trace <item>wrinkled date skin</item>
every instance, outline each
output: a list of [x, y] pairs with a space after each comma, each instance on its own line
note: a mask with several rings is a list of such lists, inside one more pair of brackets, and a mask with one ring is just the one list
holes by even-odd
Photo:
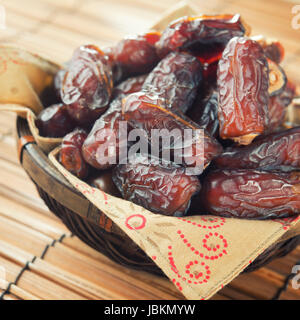
[[64, 77], [65, 77], [66, 71], [65, 69], [60, 69], [56, 74], [54, 78], [54, 86], [55, 92], [58, 98], [61, 99], [61, 90]]
[[274, 170], [289, 171], [297, 169], [300, 167], [300, 127], [296, 127], [281, 132], [275, 133], [260, 137], [251, 144], [247, 146], [227, 148], [223, 154], [222, 154], [214, 160], [215, 165], [220, 168], [245, 168], [269, 170]]
[[84, 143], [82, 149], [83, 156], [86, 162], [96, 169], [106, 169], [111, 167], [118, 162], [119, 148], [121, 143], [124, 143], [119, 141], [119, 122], [122, 118], [122, 114], [121, 111], [122, 107], [120, 99], [115, 99], [111, 104], [109, 110], [96, 121], [92, 129]]
[[282, 125], [285, 119], [286, 111], [287, 106], [291, 103], [295, 95], [295, 91], [296, 89], [294, 85], [290, 82], [288, 82], [283, 92], [280, 94], [270, 97], [269, 102], [269, 127], [267, 131], [268, 132], [272, 132]]
[[243, 36], [246, 32], [246, 28], [239, 15], [220, 15], [210, 16], [188, 17], [174, 21], [163, 32], [160, 39], [156, 44], [157, 51], [160, 57], [166, 56], [169, 52], [179, 50], [189, 50], [194, 51], [198, 58], [202, 63], [206, 62], [210, 63], [219, 59], [222, 51], [229, 40], [236, 36]]
[[114, 47], [109, 48], [106, 52], [109, 56], [110, 63], [115, 68], [114, 77], [114, 81], [117, 82], [122, 79], [147, 73], [149, 73], [153, 68], [159, 61], [154, 44], [158, 40], [152, 40], [156, 37], [152, 37], [148, 34], [144, 35], [140, 35], [133, 37], [129, 37], [122, 40]]
[[99, 49], [93, 45], [85, 45], [76, 49], [71, 60], [68, 65], [63, 80], [61, 90], [61, 100], [67, 105], [70, 115], [75, 121], [81, 125], [87, 125], [91, 123], [102, 113], [106, 110], [111, 96], [113, 83], [112, 80], [112, 72], [111, 67], [108, 61], [108, 57]]
[[46, 137], [62, 137], [73, 130], [75, 126], [74, 121], [73, 122], [68, 113], [65, 105], [61, 104], [55, 104], [41, 111], [37, 118], [35, 122], [36, 125], [39, 130], [39, 135]]
[[145, 74], [140, 76], [128, 78], [128, 79], [122, 82], [117, 86], [113, 89], [113, 97], [114, 99], [119, 98], [123, 98], [128, 95], [132, 93], [141, 91], [144, 83], [148, 75], [149, 74]]
[[[160, 145], [163, 150], [169, 149], [171, 155], [177, 154], [177, 161], [180, 156], [183, 165], [189, 167], [206, 167], [215, 156], [219, 155], [222, 151], [222, 147], [215, 139], [204, 132], [203, 136], [198, 133], [203, 131], [197, 124], [186, 118], [180, 117], [158, 104], [154, 104], [150, 103], [147, 94], [136, 93], [128, 96], [123, 102], [122, 107], [123, 118], [129, 123], [130, 127], [137, 129], [143, 129], [147, 134], [150, 144], [152, 139], [152, 129], [158, 129], [159, 132], [166, 131], [160, 135], [168, 141], [166, 145]], [[175, 142], [170, 144], [168, 138], [171, 138], [174, 129], [182, 139], [179, 143]], [[184, 139], [184, 131], [186, 130], [193, 133], [190, 138]]]
[[166, 56], [150, 73], [146, 79], [143, 86], [143, 90], [150, 92], [155, 92], [166, 100], [167, 106], [170, 109], [175, 110], [179, 110], [185, 113], [192, 104], [196, 96], [198, 88], [202, 80], [202, 65], [195, 57], [187, 53], [180, 53], [174, 52]]
[[106, 193], [110, 194], [110, 195], [118, 197], [122, 197], [118, 189], [114, 183], [112, 177], [112, 170], [108, 170], [103, 172], [88, 180], [88, 182], [91, 186], [99, 189]]
[[160, 164], [156, 161], [145, 162], [140, 155], [133, 160], [126, 164], [117, 166], [114, 170], [113, 180], [120, 191], [124, 199], [131, 201], [155, 213], [171, 216], [183, 216], [189, 208], [191, 197], [199, 191], [201, 186], [197, 177], [185, 174], [185, 169], [171, 164], [165, 165]]
[[67, 170], [81, 179], [85, 179], [89, 173], [89, 168], [88, 164], [84, 161], [81, 150], [84, 142], [87, 137], [87, 134], [85, 130], [77, 128], [73, 131], [65, 136], [62, 142], [60, 154], [60, 162]]
[[204, 101], [200, 96], [195, 102], [191, 110], [187, 115], [196, 123], [202, 128], [206, 130], [211, 136], [216, 137], [218, 136], [219, 129], [218, 110], [218, 95], [217, 91], [213, 91]]
[[259, 219], [284, 218], [300, 214], [300, 172], [284, 173], [265, 172], [246, 169], [239, 170], [232, 170], [216, 171], [209, 174], [205, 179], [201, 195], [207, 210], [212, 214], [220, 216], [240, 218]]
[[219, 95], [219, 113], [220, 135], [221, 139], [231, 139], [240, 144], [249, 144], [258, 135], [262, 134], [268, 126], [269, 121], [268, 112], [268, 105], [269, 101], [268, 86], [269, 81], [268, 70], [268, 64], [261, 47], [256, 41], [246, 38], [241, 37], [230, 40], [223, 53], [222, 58], [219, 62], [217, 76], [217, 80]]

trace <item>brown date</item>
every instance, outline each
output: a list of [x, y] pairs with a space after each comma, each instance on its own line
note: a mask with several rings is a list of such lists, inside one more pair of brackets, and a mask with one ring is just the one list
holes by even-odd
[[223, 154], [222, 154], [213, 161], [218, 168], [245, 168], [269, 170], [274, 170], [289, 171], [298, 169], [300, 166], [300, 127], [296, 127], [288, 130], [259, 137], [251, 144], [247, 146], [227, 148]]
[[113, 89], [113, 99], [119, 98], [123, 98], [127, 95], [132, 93], [141, 91], [141, 90], [146, 79], [148, 75], [149, 74], [144, 74], [146, 75], [141, 75], [136, 77], [132, 77], [122, 82]]
[[187, 50], [194, 51], [198, 58], [202, 63], [206, 62], [210, 63], [219, 59], [220, 55], [228, 41], [235, 36], [243, 36], [245, 33], [248, 34], [248, 29], [238, 14], [234, 15], [223, 15], [205, 16], [187, 17], [176, 20], [167, 27], [162, 34], [160, 39], [156, 44], [157, 51], [160, 57], [166, 56], [169, 52], [179, 50]]
[[84, 143], [82, 149], [82, 153], [85, 160], [88, 163], [93, 167], [97, 169], [105, 169], [109, 168], [118, 162], [119, 148], [121, 143], [124, 143], [119, 141], [119, 122], [122, 118], [121, 110], [122, 106], [120, 99], [117, 99], [112, 102], [108, 111], [104, 114], [95, 122], [93, 127], [87, 138]]
[[63, 81], [66, 71], [65, 69], [60, 69], [56, 74], [54, 78], [54, 88], [56, 95], [60, 100], [61, 98], [61, 90]]
[[83, 179], [87, 177], [89, 173], [89, 167], [83, 158], [81, 149], [84, 142], [87, 136], [87, 134], [85, 130], [77, 128], [73, 131], [65, 136], [62, 141], [60, 153], [60, 161], [63, 166], [70, 172], [78, 177], [78, 178]]
[[284, 48], [280, 42], [276, 40], [268, 39], [261, 35], [257, 35], [259, 36], [252, 36], [251, 38], [259, 43], [262, 47], [267, 58], [271, 59], [273, 61], [278, 64], [282, 62], [285, 53]]
[[[181, 117], [162, 107], [158, 104], [153, 104], [147, 93], [134, 93], [125, 98], [122, 105], [122, 111], [124, 119], [129, 123], [130, 127], [137, 129], [143, 129], [146, 133], [150, 143], [154, 148], [157, 147], [153, 142], [152, 129], [156, 129], [165, 141], [165, 143], [160, 144], [159, 147], [177, 158], [176, 162], [181, 161], [183, 165], [188, 167], [205, 168], [213, 158], [221, 153], [222, 149], [221, 145], [212, 137], [205, 133], [202, 136], [199, 131], [204, 132], [198, 125], [182, 115]], [[186, 137], [184, 133], [188, 131], [192, 133], [190, 137]], [[171, 141], [173, 133], [177, 133], [172, 144]], [[177, 138], [182, 139], [178, 141]]]
[[112, 177], [112, 171], [107, 171], [109, 170], [102, 172], [94, 177], [88, 180], [88, 182], [91, 186], [99, 189], [106, 193], [110, 194], [110, 195], [118, 197], [122, 197], [118, 189], [114, 183]]
[[197, 98], [189, 113], [186, 115], [189, 117], [202, 128], [206, 130], [211, 136], [216, 137], [218, 136], [219, 127], [218, 114], [218, 94], [215, 90], [210, 93], [210, 95], [203, 100], [202, 97]]
[[68, 64], [63, 80], [61, 90], [61, 100], [67, 105], [70, 115], [75, 121], [81, 125], [89, 125], [102, 113], [106, 110], [112, 93], [112, 71], [107, 57], [100, 49], [93, 45], [85, 45], [76, 49], [71, 60]]
[[115, 68], [114, 77], [114, 81], [117, 82], [121, 80], [126, 78], [143, 74], [150, 72], [153, 68], [159, 61], [153, 42], [155, 43], [155, 37], [148, 34], [144, 35], [140, 35], [132, 37], [128, 37], [124, 39], [117, 43], [117, 45], [106, 50], [111, 64]]
[[247, 169], [240, 169], [238, 170], [220, 170], [210, 173], [204, 181], [201, 196], [204, 206], [211, 214], [220, 216], [240, 218], [259, 219], [284, 218], [300, 214], [300, 172], [285, 173], [266, 172]]
[[56, 104], [51, 106], [50, 106], [41, 111], [37, 118], [35, 122], [36, 125], [39, 130], [39, 135], [46, 137], [62, 137], [74, 129], [75, 125], [74, 120], [73, 122], [68, 113], [65, 105], [61, 104]]
[[225, 49], [218, 66], [217, 79], [219, 98], [219, 111], [220, 137], [223, 139], [231, 139], [240, 144], [249, 144], [258, 135], [262, 134], [268, 126], [269, 121], [268, 112], [269, 95], [268, 92], [269, 79], [268, 70], [268, 64], [261, 46], [255, 41], [248, 38], [241, 37], [237, 37], [230, 40]]
[[285, 118], [287, 107], [292, 101], [295, 95], [295, 91], [296, 89], [294, 85], [290, 82], [288, 82], [283, 92], [277, 95], [270, 97], [269, 102], [269, 124], [267, 132], [272, 132], [282, 125], [285, 119]]
[[150, 73], [143, 84], [143, 90], [150, 92], [154, 92], [159, 96], [165, 99], [166, 103], [165, 107], [172, 110], [179, 110], [184, 113], [185, 113], [192, 104], [196, 96], [197, 90], [202, 80], [202, 65], [195, 57], [187, 53], [181, 53], [176, 52], [168, 54], [164, 59], [162, 59], [159, 63]]
[[194, 176], [187, 175], [184, 168], [175, 165], [171, 163], [161, 163], [157, 160], [150, 160], [140, 155], [131, 159], [129, 163], [117, 166], [114, 170], [113, 180], [120, 191], [124, 199], [131, 201], [155, 213], [171, 216], [183, 216], [188, 210], [192, 196], [199, 192], [201, 187], [198, 178]]
[[269, 43], [268, 43], [263, 47], [264, 49], [265, 55], [270, 59], [277, 63], [278, 64], [283, 61], [284, 55], [284, 49], [281, 43], [277, 41]]

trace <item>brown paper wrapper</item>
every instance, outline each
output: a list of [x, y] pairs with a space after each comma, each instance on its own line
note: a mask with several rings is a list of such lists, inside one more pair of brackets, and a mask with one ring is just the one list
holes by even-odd
[[0, 111], [11, 111], [22, 117], [27, 119], [30, 129], [35, 140], [42, 150], [47, 153], [60, 144], [61, 138], [49, 138], [40, 136], [34, 120], [36, 116], [43, 108], [42, 102], [39, 97], [44, 89], [52, 83], [54, 75], [60, 68], [60, 66], [25, 50], [9, 46], [0, 46]]
[[[281, 219], [266, 221], [243, 220], [217, 217], [209, 215], [202, 215], [184, 218], [169, 217], [153, 213], [128, 201], [117, 198], [91, 187], [71, 174], [61, 166], [57, 159], [58, 147], [49, 154], [50, 160], [72, 185], [121, 228], [162, 270], [182, 293], [189, 299], [208, 299], [245, 269], [254, 259], [270, 246], [275, 243], [300, 234], [300, 226], [299, 219]], [[9, 47], [0, 47], [0, 92], [0, 110], [10, 110], [27, 119], [33, 135], [38, 144], [47, 153], [60, 143], [61, 139], [44, 138], [39, 135], [34, 123], [35, 115], [43, 109], [39, 96], [43, 89], [53, 80], [53, 76], [61, 66], [55, 64], [23, 50]], [[195, 10], [184, 3], [180, 3], [165, 14], [151, 29], [157, 31], [164, 29], [171, 20], [187, 15], [196, 15]]]

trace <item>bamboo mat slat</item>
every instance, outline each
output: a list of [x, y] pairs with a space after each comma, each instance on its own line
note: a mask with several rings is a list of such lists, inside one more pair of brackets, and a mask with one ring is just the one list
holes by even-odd
[[[0, 113], [0, 297], [6, 300], [73, 299], [151, 299], [184, 299], [169, 280], [140, 271], [132, 270], [117, 264], [88, 246], [72, 235], [67, 229], [45, 206], [32, 183], [18, 163], [14, 134], [15, 130], [15, 115], [8, 113]], [[6, 9], [7, 29], [0, 31], [0, 42], [18, 45], [61, 63], [68, 60], [76, 46], [86, 43], [94, 43], [103, 47], [114, 43], [125, 35], [144, 31], [157, 20], [162, 12], [179, 1], [173, 0], [158, 1], [150, 0], [88, 0], [84, 1], [74, 0], [9, 0], [0, 2]], [[300, 76], [298, 71], [300, 67], [300, 30], [293, 30], [290, 25], [292, 2], [280, 0], [250, 1], [193, 0], [189, 2], [202, 13], [224, 13], [239, 12], [252, 27], [254, 33], [277, 38], [286, 46], [285, 67], [289, 77], [300, 83]], [[238, 300], [271, 299], [283, 285], [292, 268], [300, 258], [300, 246], [287, 256], [272, 262], [267, 266], [249, 274], [242, 274], [221, 290], [211, 299], [220, 300]], [[293, 299], [300, 300], [300, 290], [292, 289], [290, 281], [286, 290], [280, 295], [280, 299]], [[4, 291], [9, 285], [9, 292]]]

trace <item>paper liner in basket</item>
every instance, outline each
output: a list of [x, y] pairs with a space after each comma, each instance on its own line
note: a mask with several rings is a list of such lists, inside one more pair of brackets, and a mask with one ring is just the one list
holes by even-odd
[[61, 143], [61, 138], [48, 138], [40, 136], [37, 128], [35, 125], [35, 115], [39, 113], [43, 108], [40, 96], [44, 89], [52, 83], [54, 75], [59, 70], [60, 66], [25, 50], [19, 48], [8, 46], [0, 46], [0, 111], [11, 111], [22, 117], [27, 119], [32, 135], [37, 143], [43, 151], [48, 152]]
[[300, 218], [264, 221], [246, 220], [205, 215], [182, 218], [172, 217], [154, 214], [147, 210], [126, 200], [114, 197], [90, 186], [69, 173], [57, 160], [58, 148], [49, 153], [49, 159], [71, 184], [124, 231], [162, 270], [183, 294], [189, 299], [208, 299], [245, 269], [254, 259], [286, 233], [288, 229], [295, 225]]

